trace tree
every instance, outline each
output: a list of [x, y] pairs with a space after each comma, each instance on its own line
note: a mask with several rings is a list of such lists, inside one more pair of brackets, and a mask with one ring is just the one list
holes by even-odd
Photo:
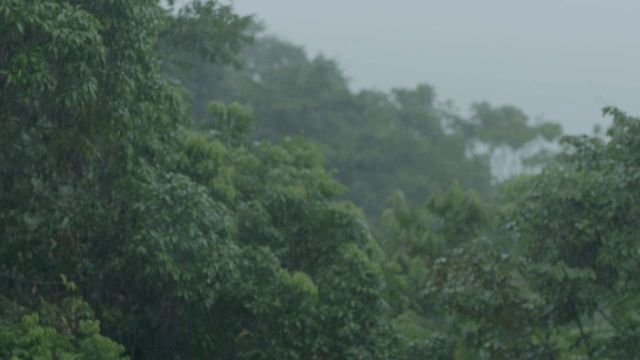
[[[288, 357], [293, 358], [350, 358], [360, 356], [371, 358], [384, 358], [393, 349], [387, 345], [392, 337], [382, 312], [381, 275], [377, 265], [367, 254], [372, 238], [359, 212], [352, 204], [337, 201], [344, 188], [323, 169], [323, 160], [315, 147], [303, 138], [284, 138], [278, 146], [266, 141], [259, 142], [241, 141], [239, 146], [225, 146], [228, 136], [235, 137], [234, 132], [220, 132], [210, 139], [199, 133], [187, 131], [184, 138], [184, 162], [180, 161], [176, 170], [186, 174], [208, 188], [209, 194], [224, 201], [233, 214], [237, 232], [237, 243], [243, 250], [238, 262], [239, 274], [218, 296], [211, 309], [213, 318], [222, 319], [219, 323], [209, 325], [213, 354], [223, 357], [256, 358]], [[210, 127], [235, 116], [238, 124], [252, 123], [252, 113], [236, 104], [228, 106], [216, 102]]]
[[[367, 254], [371, 236], [359, 212], [352, 204], [338, 201], [343, 188], [324, 170], [322, 158], [313, 145], [301, 138], [286, 138], [279, 145], [251, 142], [252, 111], [239, 105], [211, 104], [211, 118], [198, 131], [189, 129], [183, 97], [160, 74], [155, 44], [161, 23], [183, 26], [181, 21], [166, 20], [167, 14], [153, 1], [123, 4], [111, 1], [70, 3], [61, 1], [28, 2], [0, 1], [1, 30], [0, 117], [0, 147], [0, 294], [14, 310], [0, 316], [0, 342], [4, 356], [84, 356], [93, 352], [117, 358], [123, 351], [134, 358], [387, 358], [391, 333], [382, 312], [380, 271]], [[210, 4], [199, 8], [199, 17], [181, 20], [214, 22], [218, 16], [223, 28], [236, 24], [233, 16]], [[230, 30], [223, 38], [233, 41], [240, 31]], [[41, 299], [51, 306], [41, 309]]]
[[488, 306], [500, 307], [487, 301], [489, 292], [505, 287], [501, 277], [508, 277], [509, 265], [505, 266], [497, 241], [493, 243], [489, 239], [494, 239], [499, 222], [499, 213], [495, 207], [484, 202], [476, 193], [464, 190], [455, 182], [445, 195], [431, 195], [422, 207], [412, 206], [405, 201], [402, 193], [395, 193], [391, 199], [391, 207], [385, 211], [383, 218], [386, 230], [382, 245], [385, 251], [381, 261], [385, 266], [386, 298], [391, 305], [391, 315], [404, 339], [407, 354], [430, 353], [434, 358], [445, 359], [454, 357], [473, 358], [487, 341], [475, 336], [482, 330], [500, 331], [481, 324], [485, 318], [494, 325], [509, 318], [509, 314], [500, 319], [495, 316], [499, 313]]
[[[251, 105], [259, 119], [255, 125], [254, 139], [269, 139], [275, 141], [283, 136], [304, 136], [314, 141], [320, 149], [329, 168], [336, 170], [336, 177], [349, 188], [344, 196], [363, 208], [371, 223], [377, 224], [386, 199], [393, 191], [401, 189], [410, 201], [445, 192], [455, 179], [465, 188], [471, 188], [490, 198], [496, 195], [490, 154], [503, 150], [510, 154], [519, 151], [542, 135], [547, 140], [556, 139], [560, 131], [559, 126], [553, 123], [531, 124], [521, 111], [511, 106], [493, 107], [486, 103], [476, 104], [472, 118], [460, 116], [450, 104], [439, 101], [435, 89], [426, 84], [384, 92], [366, 90], [356, 93], [349, 89], [347, 78], [335, 61], [321, 56], [310, 58], [302, 48], [271, 36], [262, 35], [262, 27], [255, 24], [247, 30], [255, 40], [244, 48], [241, 54], [242, 67], [236, 68], [200, 63], [193, 75], [178, 77], [191, 94], [192, 114], [197, 122], [206, 118], [206, 108], [210, 99], [219, 99], [228, 102], [237, 101]], [[479, 143], [488, 144], [492, 150], [489, 155], [475, 151]], [[544, 162], [547, 157], [540, 156], [527, 160], [534, 168]]]
[[192, 74], [192, 69], [196, 66], [206, 64], [232, 64], [236, 66], [241, 65], [236, 55], [242, 47], [251, 40], [251, 36], [245, 32], [251, 23], [251, 16], [242, 17], [234, 13], [232, 6], [220, 4], [217, 0], [193, 0], [176, 9], [173, 0], [168, 4], [167, 15], [163, 17], [163, 26], [159, 32], [157, 39], [156, 52], [161, 64], [162, 72], [173, 81]]
[[[463, 237], [471, 240], [460, 242], [433, 262], [425, 262], [421, 289], [422, 303], [447, 314], [452, 325], [444, 335], [465, 357], [518, 358], [626, 358], [635, 356], [638, 335], [636, 317], [638, 303], [634, 295], [638, 286], [633, 275], [637, 270], [637, 200], [638, 159], [636, 153], [640, 127], [640, 120], [613, 108], [606, 108], [605, 113], [614, 116], [614, 125], [608, 130], [609, 141], [585, 136], [564, 138], [563, 142], [570, 146], [553, 165], [547, 166], [540, 175], [520, 177], [503, 187], [504, 229], [498, 232], [462, 233]], [[435, 201], [435, 209], [445, 210], [444, 214], [473, 213], [473, 206], [464, 206], [462, 213], [455, 211], [450, 202]], [[415, 228], [415, 221], [409, 221], [399, 230], [406, 231]], [[422, 239], [434, 239], [429, 231], [419, 230]], [[454, 217], [456, 224], [464, 224], [463, 218]], [[471, 229], [475, 227], [464, 226], [453, 229]]]
[[[224, 208], [210, 199], [200, 197], [203, 190], [182, 175], [165, 173], [162, 169], [170, 161], [178, 125], [185, 122], [184, 104], [180, 96], [159, 74], [154, 52], [157, 30], [165, 12], [153, 1], [139, 1], [125, 6], [117, 2], [70, 2], [56, 1], [26, 2], [5, 0], [0, 3], [2, 37], [0, 41], [1, 65], [0, 82], [2, 151], [0, 155], [1, 192], [0, 219], [2, 294], [27, 308], [35, 308], [40, 296], [53, 302], [71, 293], [84, 297], [98, 313], [104, 332], [126, 346], [129, 353], [150, 356], [174, 345], [167, 338], [180, 339], [183, 319], [174, 305], [177, 300], [208, 294], [212, 290], [188, 286], [202, 282], [202, 275], [215, 284], [234, 273], [214, 255], [229, 252], [224, 261], [233, 262], [234, 246], [228, 242], [229, 231]], [[190, 283], [175, 274], [186, 264], [192, 264], [195, 274]], [[187, 216], [190, 210], [199, 212], [198, 216], [171, 228], [171, 217]], [[174, 201], [183, 206], [170, 208], [166, 204]], [[200, 252], [199, 263], [188, 258]], [[217, 270], [213, 273], [204, 265], [213, 264]], [[200, 241], [185, 241], [185, 235]], [[126, 279], [122, 274], [138, 274]]]
[[30, 313], [3, 298], [0, 301], [2, 305], [2, 316], [0, 320], [0, 354], [4, 358], [18, 359], [23, 358], [77, 358], [101, 360], [118, 359], [125, 359], [121, 356], [124, 351], [124, 347], [99, 334], [100, 330], [99, 321], [95, 320], [92, 311], [86, 303], [80, 300], [72, 298], [65, 298], [58, 307], [44, 302], [38, 312]]
[[528, 255], [529, 261], [528, 267], [532, 288], [539, 293], [547, 305], [547, 321], [567, 331], [568, 345], [560, 345], [566, 353], [576, 348], [588, 358], [615, 357], [631, 357], [638, 351], [634, 341], [638, 336], [635, 317], [637, 302], [633, 294], [638, 286], [633, 275], [637, 270], [638, 256], [637, 187], [639, 165], [637, 155], [640, 121], [614, 108], [605, 108], [604, 113], [613, 116], [614, 123], [608, 131], [609, 141], [585, 136], [564, 138], [564, 142], [571, 146], [571, 150], [563, 154], [559, 165], [548, 169], [526, 183], [527, 192], [517, 216], [522, 246]]
[[485, 101], [471, 105], [472, 116], [468, 121], [454, 122], [454, 126], [460, 128], [472, 140], [469, 144], [469, 150], [476, 153], [480, 148], [487, 147], [495, 180], [501, 182], [521, 173], [538, 173], [543, 166], [550, 163], [558, 152], [556, 140], [562, 135], [562, 127], [558, 124], [539, 120], [532, 124], [526, 114], [514, 106], [506, 106], [494, 107]]

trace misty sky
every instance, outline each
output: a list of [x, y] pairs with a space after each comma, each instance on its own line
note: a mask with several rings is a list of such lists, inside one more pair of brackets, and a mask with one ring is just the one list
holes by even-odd
[[441, 99], [452, 99], [464, 114], [472, 101], [486, 100], [495, 105], [511, 104], [520, 108], [533, 118], [540, 117], [562, 123], [566, 133], [590, 133], [595, 123], [608, 124], [611, 120], [602, 118], [600, 109], [606, 105], [614, 105], [633, 115], [640, 115], [640, 0], [547, 0], [529, 1], [505, 0], [451, 0], [447, 1], [411, 0], [384, 1], [380, 0], [355, 1], [343, 0], [234, 0], [234, 6], [239, 14], [254, 14], [265, 23], [269, 32], [298, 45], [303, 45], [312, 57], [320, 53], [337, 60], [351, 82], [352, 89], [371, 88], [386, 90], [395, 87], [411, 87], [422, 82], [433, 84]]

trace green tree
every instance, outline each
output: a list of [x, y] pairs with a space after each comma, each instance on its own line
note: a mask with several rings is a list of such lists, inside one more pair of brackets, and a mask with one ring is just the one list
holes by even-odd
[[[366, 90], [356, 93], [350, 90], [347, 79], [336, 62], [321, 56], [310, 58], [302, 48], [274, 37], [261, 35], [262, 27], [254, 24], [246, 32], [256, 40], [245, 47], [240, 55], [243, 65], [240, 69], [211, 64], [200, 63], [192, 75], [178, 77], [191, 94], [192, 114], [197, 122], [205, 119], [208, 101], [218, 98], [226, 102], [238, 101], [251, 105], [257, 116], [253, 138], [276, 140], [283, 136], [305, 136], [317, 144], [325, 158], [328, 167], [336, 170], [336, 178], [347, 186], [346, 198], [363, 207], [370, 221], [377, 225], [386, 198], [395, 190], [402, 190], [412, 204], [429, 195], [444, 193], [455, 179], [465, 188], [473, 188], [489, 199], [496, 194], [489, 155], [475, 151], [477, 144], [489, 144], [491, 154], [506, 147], [509, 154], [519, 151], [540, 137], [550, 140], [558, 137], [559, 125], [550, 123], [531, 124], [523, 113], [513, 106], [493, 107], [486, 103], [475, 104], [471, 118], [460, 116], [450, 104], [439, 101], [432, 86], [423, 84], [410, 88], [381, 92]], [[535, 167], [546, 161], [547, 156], [538, 156], [528, 160], [527, 166]]]
[[236, 66], [240, 65], [237, 54], [241, 47], [252, 39], [246, 32], [251, 22], [251, 17], [242, 17], [234, 13], [232, 6], [222, 4], [215, 0], [192, 0], [177, 9], [173, 0], [168, 3], [167, 16], [162, 17], [163, 25], [157, 36], [156, 52], [161, 64], [162, 72], [171, 79], [176, 81], [185, 76], [193, 75], [192, 68], [206, 64], [232, 64]]
[[[385, 267], [386, 290], [385, 297], [392, 306], [391, 315], [405, 341], [407, 354], [427, 352], [440, 359], [457, 358], [473, 358], [471, 354], [476, 350], [472, 335], [477, 327], [473, 325], [487, 308], [480, 308], [472, 315], [465, 314], [466, 308], [460, 308], [456, 305], [472, 302], [473, 306], [480, 307], [478, 293], [468, 294], [480, 277], [481, 267], [469, 269], [470, 262], [487, 261], [486, 258], [494, 259], [489, 252], [499, 252], [495, 244], [487, 245], [487, 239], [495, 234], [498, 223], [497, 209], [482, 201], [478, 194], [464, 190], [455, 182], [445, 195], [431, 195], [423, 206], [411, 206], [400, 192], [391, 197], [391, 207], [385, 211], [382, 219], [387, 233], [382, 242], [386, 255], [382, 261]], [[488, 278], [496, 273], [484, 276]]]
[[[569, 146], [561, 155], [555, 165], [549, 166], [540, 174], [516, 179], [503, 188], [503, 196], [509, 203], [505, 205], [504, 230], [479, 237], [474, 232], [462, 236], [476, 239], [460, 243], [432, 263], [427, 263], [423, 272], [428, 274], [421, 294], [423, 303], [448, 314], [451, 326], [444, 335], [465, 358], [551, 358], [556, 359], [579, 358], [633, 358], [637, 352], [637, 301], [635, 295], [638, 285], [632, 274], [637, 271], [638, 255], [636, 210], [638, 169], [636, 150], [640, 133], [640, 120], [608, 107], [604, 112], [613, 116], [614, 122], [608, 132], [609, 140], [584, 136], [563, 138], [563, 142]], [[401, 230], [410, 230], [415, 222], [409, 221]], [[443, 210], [456, 208], [447, 205], [434, 207]], [[474, 208], [465, 205], [463, 214]], [[421, 236], [428, 240], [431, 232]], [[464, 218], [455, 217], [460, 225]], [[463, 225], [461, 229], [474, 229]]]
[[2, 313], [0, 319], [0, 357], [10, 359], [73, 359], [77, 358], [99, 360], [126, 359], [120, 355], [125, 351], [124, 347], [99, 334], [100, 330], [99, 321], [95, 320], [92, 311], [86, 303], [80, 300], [72, 298], [65, 298], [58, 307], [44, 302], [38, 312], [28, 313], [22, 308], [1, 297]]
[[[54, 302], [70, 292], [80, 294], [96, 311], [105, 333], [126, 346], [129, 354], [142, 354], [147, 357], [170, 356], [183, 339], [200, 337], [188, 332], [183, 311], [201, 316], [213, 291], [226, 279], [233, 276], [233, 254], [240, 251], [229, 241], [233, 230], [224, 206], [202, 195], [203, 189], [184, 176], [166, 172], [180, 124], [185, 122], [185, 106], [180, 96], [159, 74], [154, 49], [159, 24], [166, 16], [155, 1], [141, 1], [124, 5], [115, 1], [87, 2], [46, 1], [30, 2], [5, 0], [0, 3], [1, 28], [0, 57], [0, 132], [2, 139], [0, 158], [0, 219], [2, 294], [29, 308], [35, 308], [41, 296]], [[179, 301], [193, 301], [194, 307], [177, 307]]]
[[[201, 122], [199, 132], [188, 128], [184, 99], [160, 74], [156, 40], [162, 25], [182, 26], [183, 22], [170, 20], [155, 1], [133, 2], [26, 2], [6, 0], [0, 2], [1, 29], [0, 118], [0, 175], [0, 294], [22, 309], [0, 317], [1, 355], [60, 357], [103, 351], [105, 356], [119, 357], [123, 344], [128, 355], [137, 358], [387, 358], [391, 334], [382, 312], [380, 271], [367, 254], [371, 236], [360, 213], [352, 204], [338, 201], [344, 188], [324, 170], [322, 157], [312, 144], [300, 138], [286, 138], [278, 145], [249, 141], [253, 112], [239, 105], [212, 104], [209, 122]], [[187, 22], [204, 17], [206, 25], [219, 18], [224, 29], [237, 19], [208, 2]], [[76, 298], [82, 315], [67, 311], [65, 298]], [[221, 37], [230, 41], [242, 35], [237, 28]], [[40, 309], [41, 298], [49, 304], [46, 311]]]
[[640, 136], [640, 121], [614, 108], [605, 108], [604, 113], [612, 116], [614, 121], [608, 132], [609, 141], [585, 136], [564, 138], [564, 142], [571, 146], [571, 150], [563, 154], [559, 165], [551, 168], [525, 183], [526, 196], [517, 214], [519, 235], [529, 261], [527, 269], [532, 288], [538, 292], [547, 305], [547, 321], [566, 331], [566, 336], [556, 342], [566, 352], [578, 351], [588, 358], [634, 357], [638, 350], [635, 341], [638, 335], [636, 317], [637, 301], [633, 295], [639, 285], [633, 276], [638, 264], [637, 218], [638, 140]]
[[494, 107], [485, 101], [471, 105], [472, 115], [469, 120], [461, 122], [454, 121], [452, 126], [459, 127], [471, 140], [469, 144], [472, 152], [477, 152], [478, 148], [487, 147], [493, 172], [498, 181], [504, 181], [521, 173], [538, 173], [544, 165], [551, 163], [558, 152], [557, 141], [562, 134], [562, 129], [559, 124], [538, 120], [534, 123], [518, 108], [511, 106]]
[[[277, 145], [264, 141], [255, 143], [243, 140], [238, 146], [228, 147], [223, 144], [233, 133], [221, 132], [210, 138], [196, 132], [186, 132], [184, 153], [189, 162], [178, 162], [178, 169], [207, 187], [210, 194], [222, 199], [233, 213], [237, 231], [237, 242], [243, 249], [239, 261], [239, 276], [228, 284], [228, 289], [220, 293], [212, 308], [213, 316], [223, 320], [210, 326], [213, 353], [221, 357], [258, 358], [356, 358], [360, 356], [383, 358], [393, 349], [385, 347], [391, 334], [382, 312], [381, 275], [376, 263], [369, 258], [366, 251], [372, 240], [360, 213], [352, 204], [337, 201], [344, 188], [323, 169], [323, 159], [314, 146], [302, 138], [285, 138]], [[237, 124], [252, 123], [252, 112], [235, 104], [226, 106], [216, 102], [209, 126], [227, 122], [226, 117], [237, 117]]]
[[481, 102], [479, 103], [474, 103], [471, 107], [473, 114], [470, 122], [467, 126], [467, 131], [474, 135], [471, 135], [493, 146], [507, 145], [513, 149], [517, 149], [539, 136], [549, 141], [553, 140], [560, 136], [562, 131], [560, 125], [548, 122], [533, 125], [529, 124], [529, 118], [520, 110], [512, 106], [492, 107], [488, 102]]

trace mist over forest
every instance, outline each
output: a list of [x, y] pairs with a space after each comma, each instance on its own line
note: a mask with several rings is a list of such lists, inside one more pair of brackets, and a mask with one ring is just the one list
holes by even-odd
[[635, 38], [640, 26], [635, 20], [640, 14], [640, 3], [633, 0], [558, 0], [542, 0], [534, 2], [515, 2], [502, 0], [439, 2], [412, 0], [399, 0], [391, 4], [382, 0], [371, 0], [366, 3], [331, 0], [316, 2], [289, 0], [234, 0], [233, 4], [239, 14], [256, 14], [267, 26], [266, 32], [301, 45], [313, 56], [320, 53], [337, 60], [348, 76], [351, 89], [378, 89], [387, 91], [395, 87], [413, 87], [423, 80], [434, 86], [442, 99], [452, 99], [465, 114], [472, 103], [485, 100], [495, 104], [513, 104], [532, 117], [560, 123], [567, 134], [576, 135], [590, 133], [596, 124], [604, 128], [609, 127], [610, 119], [602, 116], [601, 109], [606, 106], [617, 106], [633, 114], [640, 114], [640, 107], [636, 100], [640, 95], [640, 69], [635, 66], [640, 60]]
[[387, 90], [352, 89], [339, 61], [322, 55], [312, 56], [301, 46], [272, 33], [257, 17], [239, 15], [232, 5], [212, 0], [179, 3], [66, 0], [0, 0], [0, 359], [634, 359], [640, 350], [640, 276], [640, 120], [613, 106], [601, 109], [612, 125], [590, 135], [565, 135], [559, 123], [533, 118], [515, 105], [479, 99], [464, 113], [426, 80], [418, 85]]

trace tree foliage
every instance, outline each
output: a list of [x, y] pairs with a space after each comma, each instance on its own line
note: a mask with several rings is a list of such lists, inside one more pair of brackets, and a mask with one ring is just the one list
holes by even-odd
[[[131, 358], [332, 358], [385, 357], [384, 339], [389, 333], [381, 315], [380, 272], [365, 250], [372, 239], [361, 215], [353, 205], [337, 200], [344, 189], [324, 170], [322, 158], [313, 145], [300, 138], [286, 138], [279, 144], [249, 141], [253, 112], [237, 104], [211, 103], [209, 122], [196, 131], [189, 129], [182, 95], [160, 75], [156, 38], [168, 21], [172, 32], [163, 34], [162, 48], [177, 46], [174, 40], [200, 27], [209, 29], [217, 21], [226, 32], [210, 43], [220, 48], [208, 48], [206, 43], [194, 44], [214, 60], [229, 61], [234, 47], [242, 38], [243, 21], [213, 2], [195, 4], [176, 17], [169, 16], [153, 1], [122, 4], [114, 1], [75, 3], [62, 1], [22, 2], [5, 0], [0, 6], [3, 21], [0, 130], [2, 135], [0, 213], [0, 292], [11, 306], [21, 307], [2, 323], [3, 356], [32, 357], [84, 356], [92, 351], [113, 358], [125, 351]], [[77, 297], [84, 316], [67, 315], [65, 298]], [[45, 319], [39, 309], [40, 298], [52, 304]], [[70, 332], [55, 321], [74, 318]]]
[[[477, 103], [467, 120], [439, 100], [429, 84], [386, 92], [352, 91], [335, 61], [319, 56], [310, 60], [302, 49], [272, 37], [258, 37], [253, 45], [241, 48], [260, 31], [255, 24], [216, 1], [196, 1], [179, 11], [163, 9], [156, 1], [0, 0], [0, 358], [116, 359], [120, 358], [321, 359], [521, 359], [634, 358], [638, 351], [638, 230], [640, 120], [611, 107], [604, 110], [614, 121], [607, 138], [564, 137], [565, 150], [539, 174], [517, 178], [493, 188], [487, 157], [469, 150], [476, 143], [520, 149], [535, 138], [555, 139], [561, 131], [556, 124], [532, 124], [518, 108]], [[366, 223], [379, 212], [383, 216], [374, 234]], [[232, 71], [223, 66], [244, 63], [244, 68]], [[197, 121], [188, 118], [189, 98]], [[188, 86], [190, 98], [175, 83]]]
[[[410, 209], [397, 199], [389, 213], [392, 244], [406, 254], [408, 249], [416, 249], [427, 254], [413, 258], [409, 256], [395, 257], [399, 269], [388, 275], [392, 299], [404, 298], [408, 311], [413, 312], [412, 321], [401, 315], [397, 318], [410, 338], [424, 339], [445, 329], [444, 339], [449, 339], [449, 351], [465, 358], [541, 358], [568, 359], [633, 358], [637, 352], [636, 292], [638, 286], [634, 276], [638, 261], [636, 192], [638, 175], [635, 151], [640, 121], [614, 108], [607, 108], [604, 112], [613, 116], [614, 122], [608, 132], [609, 140], [588, 136], [566, 137], [562, 140], [569, 146], [555, 165], [549, 166], [540, 174], [517, 179], [503, 188], [505, 204], [497, 208], [497, 218], [487, 222], [488, 208], [478, 211], [477, 204], [467, 203], [457, 211], [455, 197], [429, 201], [425, 208]], [[452, 219], [457, 231], [451, 232], [441, 225], [434, 210], [446, 219]], [[443, 248], [437, 234], [442, 234], [451, 246]], [[443, 319], [434, 327], [432, 320]]]
[[355, 92], [350, 90], [348, 80], [336, 62], [321, 55], [311, 58], [301, 48], [272, 36], [262, 35], [260, 26], [252, 26], [249, 31], [256, 39], [239, 54], [244, 66], [240, 69], [202, 63], [197, 66], [194, 74], [179, 77], [179, 81], [189, 91], [192, 105], [191, 114], [197, 122], [205, 118], [207, 105], [211, 98], [251, 104], [257, 116], [254, 138], [276, 140], [283, 136], [305, 136], [317, 144], [326, 160], [327, 167], [336, 170], [336, 178], [347, 186], [346, 197], [364, 209], [370, 221], [376, 222], [383, 210], [386, 198], [395, 190], [401, 189], [412, 204], [417, 205], [421, 198], [445, 192], [453, 181], [457, 181], [465, 188], [472, 188], [489, 198], [495, 195], [489, 156], [474, 151], [477, 143], [488, 144], [493, 148], [508, 144], [512, 146], [509, 151], [516, 151], [540, 137], [550, 140], [556, 139], [560, 133], [559, 125], [551, 123], [532, 124], [518, 108], [508, 106], [495, 108], [486, 103], [475, 104], [471, 118], [462, 117], [448, 102], [440, 101], [434, 88], [422, 83], [413, 88], [400, 88], [385, 92], [366, 90]]

